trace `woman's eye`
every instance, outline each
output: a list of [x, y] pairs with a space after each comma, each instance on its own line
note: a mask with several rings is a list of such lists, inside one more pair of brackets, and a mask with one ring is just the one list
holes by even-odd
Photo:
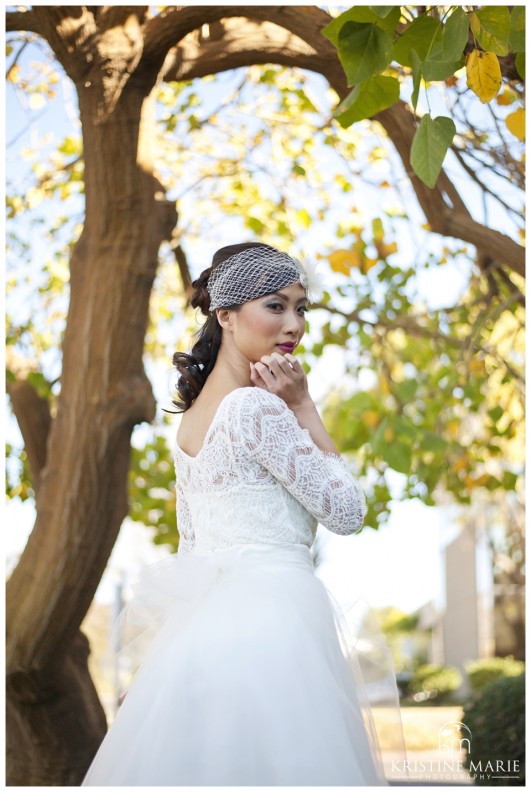
[[272, 303], [268, 304], [268, 307], [274, 310], [281, 309], [283, 308], [282, 304], [278, 303]]
[[306, 306], [302, 306], [299, 308], [299, 312], [302, 314], [304, 314], [308, 312], [308, 307]]

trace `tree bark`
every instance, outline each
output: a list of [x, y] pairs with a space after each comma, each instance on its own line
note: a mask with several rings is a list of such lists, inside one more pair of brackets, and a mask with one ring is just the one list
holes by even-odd
[[[77, 82], [84, 143], [86, 203], [86, 223], [71, 260], [70, 303], [63, 345], [63, 372], [56, 416], [49, 430], [46, 459], [41, 475], [36, 524], [7, 588], [8, 780], [11, 785], [48, 785], [79, 784], [106, 729], [105, 718], [87, 669], [88, 646], [78, 628], [91, 602], [127, 510], [126, 486], [132, 426], [154, 418], [154, 399], [141, 360], [160, 241], [170, 238], [176, 221], [175, 206], [162, 199], [160, 186], [151, 173], [152, 106], [148, 98], [157, 77], [141, 71], [125, 80], [115, 59], [111, 68], [94, 69]], [[122, 63], [135, 63], [137, 42], [132, 41], [132, 52], [119, 52]]]

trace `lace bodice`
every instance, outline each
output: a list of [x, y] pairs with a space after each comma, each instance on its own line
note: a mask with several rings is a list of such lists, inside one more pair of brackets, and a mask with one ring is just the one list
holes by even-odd
[[342, 458], [322, 452], [314, 443], [308, 431], [300, 427], [294, 414], [280, 397], [256, 387], [245, 387], [234, 390], [222, 400], [200, 450], [196, 457], [190, 457], [177, 446], [175, 458], [177, 482], [177, 514], [180, 537], [179, 554], [194, 550], [200, 552], [250, 542], [312, 544], [318, 522], [336, 534], [351, 534], [361, 529], [365, 512], [365, 500], [363, 494]]

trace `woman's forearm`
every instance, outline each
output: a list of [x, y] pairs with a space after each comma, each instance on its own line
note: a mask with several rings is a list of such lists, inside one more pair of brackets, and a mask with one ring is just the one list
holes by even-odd
[[301, 428], [308, 430], [312, 439], [321, 451], [334, 454], [340, 456], [336, 447], [329, 435], [325, 427], [314, 403], [309, 397], [304, 403], [296, 407], [291, 407]]

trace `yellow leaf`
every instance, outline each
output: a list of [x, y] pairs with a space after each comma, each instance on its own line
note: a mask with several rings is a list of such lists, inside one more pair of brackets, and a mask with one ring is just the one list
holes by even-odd
[[378, 412], [372, 410], [368, 410], [363, 413], [361, 417], [363, 422], [365, 426], [372, 427], [376, 427], [380, 420]]
[[328, 256], [332, 271], [348, 275], [353, 267], [360, 268], [361, 260], [359, 253], [354, 250], [347, 250], [341, 249], [336, 251], [335, 251]]
[[378, 254], [380, 258], [384, 259], [390, 255], [397, 252], [398, 246], [396, 242], [389, 243], [379, 242], [375, 242], [375, 246], [377, 250]]
[[496, 96], [501, 86], [501, 70], [498, 58], [494, 53], [474, 50], [467, 55], [466, 63], [467, 85], [478, 97], [482, 103], [487, 103]]
[[20, 64], [16, 64], [11, 67], [7, 73], [6, 78], [12, 83], [16, 83], [20, 77], [21, 69]]
[[363, 274], [367, 274], [369, 270], [373, 267], [378, 263], [378, 259], [364, 257], [362, 263], [361, 261], [360, 270]]
[[368, 160], [371, 162], [377, 161], [377, 160], [386, 158], [388, 157], [388, 153], [386, 149], [380, 146], [376, 146], [368, 155]]
[[516, 93], [507, 87], [503, 92], [496, 97], [496, 103], [501, 106], [507, 106], [513, 103], [517, 97]]
[[525, 112], [523, 108], [520, 108], [506, 116], [506, 125], [509, 130], [518, 140], [523, 141], [525, 138]]
[[456, 438], [458, 436], [461, 424], [462, 423], [458, 420], [455, 419], [448, 422], [447, 426], [447, 430], [449, 434], [452, 438]]
[[485, 374], [485, 361], [478, 359], [471, 359], [469, 366], [469, 370], [473, 375], [480, 376]]
[[384, 375], [380, 375], [379, 378], [379, 388], [382, 393], [387, 394], [390, 392], [389, 382], [386, 376]]
[[466, 469], [469, 461], [468, 454], [464, 453], [466, 454], [462, 454], [454, 460], [451, 466], [454, 472], [458, 473]]

